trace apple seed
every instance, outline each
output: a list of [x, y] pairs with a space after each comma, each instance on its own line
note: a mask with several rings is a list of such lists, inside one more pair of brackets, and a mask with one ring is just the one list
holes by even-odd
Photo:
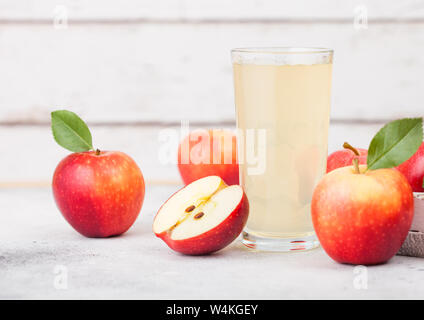
[[193, 205], [190, 206], [185, 209], [185, 212], [189, 213], [190, 212], [194, 210], [195, 208], [195, 206]]
[[204, 216], [204, 212], [201, 212], [197, 213], [194, 217], [194, 219], [199, 219], [203, 217]]

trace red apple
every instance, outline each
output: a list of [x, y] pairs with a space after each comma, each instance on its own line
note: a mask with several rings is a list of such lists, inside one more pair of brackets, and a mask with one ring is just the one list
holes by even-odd
[[239, 184], [239, 168], [237, 160], [237, 144], [236, 137], [232, 132], [225, 130], [197, 130], [190, 133], [180, 144], [178, 150], [178, 168], [183, 181], [185, 185], [204, 177], [214, 175], [220, 176], [228, 185]]
[[106, 237], [118, 235], [127, 231], [135, 221], [141, 209], [145, 192], [145, 185], [142, 173], [135, 162], [127, 155], [121, 152], [92, 152], [72, 153], [62, 160], [56, 168], [53, 178], [53, 192], [56, 203], [64, 218], [70, 223], [73, 228], [86, 237]]
[[412, 188], [413, 192], [424, 192], [423, 184], [424, 174], [424, 144], [423, 142], [414, 155], [396, 168], [406, 177]]
[[229, 186], [218, 176], [210, 176], [198, 180], [186, 186], [170, 197], [159, 210], [154, 220], [153, 227], [153, 232], [160, 238], [172, 249], [183, 254], [194, 255], [206, 254], [217, 251], [225, 247], [238, 237], [247, 221], [249, 210], [249, 205], [246, 196], [241, 187], [237, 185]]
[[[352, 150], [348, 149], [342, 149], [344, 150], [339, 150], [332, 153], [328, 156], [327, 161], [327, 173], [341, 167], [351, 166], [353, 160], [356, 155]], [[367, 153], [368, 153], [367, 149], [363, 149], [357, 148], [356, 150], [361, 154], [358, 156], [359, 164], [367, 164]]]
[[410, 228], [413, 216], [414, 208], [412, 189], [404, 176], [395, 169], [381, 169], [365, 171], [366, 166], [360, 166], [360, 173], [355, 173], [353, 166], [337, 169], [326, 175], [319, 183], [314, 191], [312, 200], [311, 209], [313, 224], [317, 235], [322, 246], [329, 256], [336, 261], [342, 263], [369, 265], [382, 263], [388, 260], [397, 253], [406, 237]]

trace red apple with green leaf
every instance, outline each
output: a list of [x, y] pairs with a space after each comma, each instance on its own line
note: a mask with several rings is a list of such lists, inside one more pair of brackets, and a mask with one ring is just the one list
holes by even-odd
[[178, 168], [183, 181], [185, 185], [204, 177], [214, 175], [220, 176], [228, 185], [239, 184], [239, 168], [237, 160], [237, 144], [236, 137], [231, 131], [218, 129], [202, 130], [199, 129], [192, 132], [181, 141], [178, 150]]
[[54, 137], [58, 144], [74, 153], [70, 154], [61, 161], [55, 170], [52, 183], [54, 199], [63, 216], [74, 229], [86, 237], [107, 237], [119, 235], [127, 231], [134, 223], [142, 207], [145, 191], [144, 179], [141, 171], [133, 159], [120, 151], [106, 151], [94, 150], [92, 143], [92, 136], [86, 124], [73, 112], [62, 110], [52, 112], [52, 129]]
[[406, 178], [397, 170], [393, 168], [411, 157], [421, 144], [423, 136], [421, 118], [414, 119], [404, 119], [391, 122], [382, 128], [372, 140], [368, 149], [367, 166], [359, 165], [359, 151], [353, 159], [353, 166], [338, 168], [325, 175], [315, 188], [312, 199], [311, 211], [314, 228], [322, 246], [329, 256], [338, 262], [344, 263], [368, 265], [383, 263], [389, 260], [400, 248], [408, 233], [412, 222], [414, 211], [414, 204], [412, 190]]
[[225, 247], [238, 237], [247, 221], [249, 210], [249, 204], [245, 194], [239, 185], [228, 186], [219, 176], [209, 176], [197, 180], [181, 189], [168, 199], [158, 212], [153, 223], [153, 232], [160, 238], [172, 249], [178, 252], [189, 255], [198, 255], [212, 253]]

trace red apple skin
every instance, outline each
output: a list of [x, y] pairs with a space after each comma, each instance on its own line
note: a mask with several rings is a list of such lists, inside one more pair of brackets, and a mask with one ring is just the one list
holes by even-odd
[[[341, 167], [351, 166], [355, 155], [353, 151], [348, 149], [342, 149], [344, 150], [339, 150], [332, 153], [328, 156], [327, 161], [327, 173]], [[367, 153], [368, 153], [367, 149], [359, 149], [360, 148], [357, 149], [360, 154], [358, 158], [359, 162], [359, 164], [366, 164], [367, 162]]]
[[[224, 130], [216, 130], [215, 133], [216, 134], [224, 139], [224, 135], [231, 139], [232, 143], [229, 147], [221, 143], [221, 147], [213, 144], [213, 130], [203, 130], [211, 138], [209, 139], [210, 149], [209, 156], [205, 153], [202, 159], [201, 163], [194, 164], [190, 156], [189, 163], [182, 163], [181, 153], [183, 144], [187, 143], [189, 147], [188, 149], [191, 155], [193, 148], [200, 143], [201, 138], [193, 135], [197, 132], [193, 132], [184, 138], [180, 144], [178, 150], [178, 168], [182, 179], [185, 185], [204, 177], [214, 175], [219, 176], [229, 185], [239, 184], [239, 167], [237, 159], [237, 141], [236, 137], [232, 132]], [[232, 159], [231, 163], [224, 163], [224, 154], [227, 152], [232, 155]], [[219, 164], [213, 164], [213, 154], [218, 155], [221, 160]], [[231, 146], [231, 151], [227, 149]]]
[[173, 250], [186, 255], [203, 255], [212, 253], [222, 249], [227, 246], [239, 236], [247, 222], [249, 211], [249, 201], [244, 193], [242, 200], [229, 216], [222, 222], [214, 228], [200, 235], [190, 238], [179, 240], [173, 240], [170, 233], [166, 231], [155, 235], [160, 238]]
[[[359, 265], [370, 265], [384, 263], [397, 253], [406, 237], [412, 222], [414, 207], [412, 190], [406, 178], [395, 169], [386, 169], [370, 170], [363, 174], [355, 174], [352, 166], [337, 169], [326, 175], [319, 183], [314, 191], [312, 200], [311, 209], [313, 223], [316, 233], [323, 248], [331, 258], [338, 262]], [[361, 165], [361, 170], [366, 169]]]
[[119, 235], [127, 231], [135, 221], [141, 209], [144, 200], [145, 188], [144, 178], [137, 164], [127, 155], [122, 152], [106, 151], [97, 156], [93, 150], [92, 152], [74, 153], [67, 156], [59, 163], [55, 171], [52, 184], [54, 198], [59, 209], [64, 217], [73, 228], [84, 236], [94, 238], [101, 238]]
[[415, 154], [409, 159], [405, 162], [398, 166], [397, 168], [406, 178], [410, 184], [414, 192], [424, 192], [423, 184], [424, 174], [424, 143], [422, 143]]

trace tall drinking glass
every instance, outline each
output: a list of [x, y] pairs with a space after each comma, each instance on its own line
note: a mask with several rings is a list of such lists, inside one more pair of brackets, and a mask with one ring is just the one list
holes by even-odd
[[333, 50], [321, 48], [245, 48], [232, 50], [237, 124], [239, 131], [239, 143], [240, 181], [247, 195], [250, 205], [250, 214], [242, 241], [249, 248], [268, 251], [290, 251], [311, 249], [318, 246], [318, 241], [315, 235], [310, 214], [311, 199], [314, 188], [325, 172], [326, 168]]

